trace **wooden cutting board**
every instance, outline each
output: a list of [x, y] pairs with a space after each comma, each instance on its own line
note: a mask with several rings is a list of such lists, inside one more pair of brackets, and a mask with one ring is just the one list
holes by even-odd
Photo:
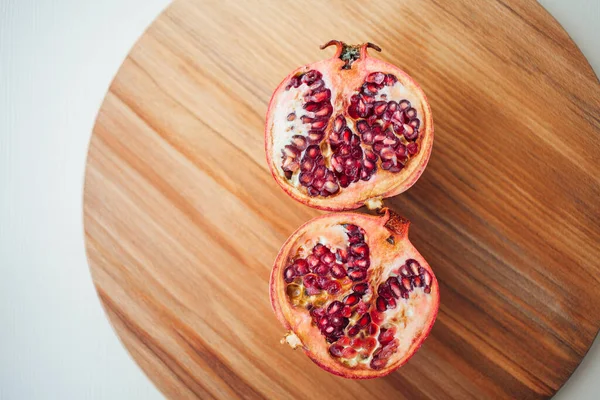
[[[422, 399], [546, 398], [558, 391], [584, 357], [600, 326], [600, 87], [589, 65], [559, 24], [534, 1], [441, 1], [437, 0], [377, 1], [290, 1], [178, 0], [159, 17], [137, 43], [119, 70], [99, 113], [90, 146], [85, 182], [85, 230], [90, 269], [105, 310], [124, 344], [153, 382], [170, 398], [253, 398]], [[429, 166], [413, 189], [385, 203], [412, 221], [411, 240], [434, 268], [440, 282], [441, 302], [439, 317], [429, 339], [410, 362], [391, 376], [371, 381], [348, 381], [320, 370], [303, 353], [278, 344], [284, 332], [272, 313], [268, 297], [268, 277], [275, 255], [286, 238], [300, 225], [320, 213], [292, 200], [276, 185], [267, 168], [263, 147], [263, 125], [268, 99], [278, 83], [295, 67], [331, 56], [333, 50], [320, 51], [319, 45], [333, 38], [351, 43], [374, 42], [385, 50], [376, 56], [403, 68], [421, 84], [430, 99], [437, 133]]]

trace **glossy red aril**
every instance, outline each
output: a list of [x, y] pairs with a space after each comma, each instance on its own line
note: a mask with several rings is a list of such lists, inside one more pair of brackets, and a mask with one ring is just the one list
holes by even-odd
[[[421, 345], [430, 332], [438, 311], [439, 293], [437, 281], [429, 265], [407, 239], [409, 222], [386, 208], [380, 217], [353, 213], [330, 214], [313, 219], [294, 232], [280, 250], [271, 274], [270, 285], [271, 302], [279, 320], [289, 332], [284, 339], [294, 347], [301, 347], [312, 360], [325, 370], [344, 377], [356, 379], [374, 378], [388, 374], [404, 364]], [[335, 292], [329, 289], [335, 284]], [[321, 269], [328, 270], [320, 275]]]
[[381, 49], [369, 43], [352, 47], [335, 40], [323, 46], [336, 45], [338, 50], [332, 58], [304, 66], [292, 72], [276, 89], [270, 102], [265, 129], [265, 143], [268, 165], [278, 184], [295, 199], [313, 207], [330, 210], [343, 210], [357, 208], [365, 204], [373, 209], [381, 205], [381, 199], [401, 193], [414, 184], [426, 167], [433, 142], [433, 123], [429, 105], [423, 92], [413, 79], [397, 67], [369, 56], [366, 49]]

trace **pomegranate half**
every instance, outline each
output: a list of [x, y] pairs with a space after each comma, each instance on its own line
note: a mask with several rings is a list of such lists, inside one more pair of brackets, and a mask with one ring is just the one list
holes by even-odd
[[381, 49], [370, 43], [354, 46], [331, 40], [321, 48], [336, 44], [337, 50], [332, 58], [300, 67], [283, 80], [271, 98], [266, 119], [265, 142], [267, 161], [273, 176], [280, 186], [295, 199], [312, 207], [327, 210], [346, 210], [358, 208], [365, 204], [371, 208], [381, 207], [381, 199], [399, 194], [413, 185], [426, 167], [433, 142], [433, 123], [430, 107], [422, 90], [412, 78], [395, 66], [369, 56], [366, 49]]
[[380, 217], [355, 213], [342, 213], [325, 215], [309, 221], [292, 234], [280, 250], [270, 276], [270, 296], [272, 305], [278, 319], [289, 331], [284, 340], [294, 348], [301, 347], [310, 358], [322, 368], [334, 374], [353, 379], [368, 379], [387, 375], [405, 363], [421, 345], [430, 332], [437, 315], [439, 303], [439, 291], [436, 278], [426, 261], [411, 244], [407, 237], [409, 222], [388, 209], [383, 209]]

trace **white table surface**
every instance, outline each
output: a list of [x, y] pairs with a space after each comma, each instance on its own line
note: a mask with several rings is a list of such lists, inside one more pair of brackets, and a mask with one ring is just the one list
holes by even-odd
[[[82, 212], [82, 191], [86, 152], [96, 114], [111, 80], [134, 42], [167, 4], [168, 0], [0, 0], [0, 400], [25, 399], [158, 399], [163, 398], [133, 361], [121, 345], [104, 314], [91, 281], [84, 252]], [[542, 4], [558, 19], [580, 47], [598, 74], [600, 70], [600, 0], [541, 0]], [[597, 340], [581, 365], [556, 398], [561, 399], [600, 399], [600, 347]]]

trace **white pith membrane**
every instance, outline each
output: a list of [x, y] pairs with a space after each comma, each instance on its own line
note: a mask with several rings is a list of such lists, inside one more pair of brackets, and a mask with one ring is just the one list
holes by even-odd
[[[431, 115], [424, 111], [425, 97], [413, 82], [404, 84], [406, 74], [382, 71], [381, 61], [368, 58], [355, 62], [362, 65], [351, 80], [357, 82], [352, 88], [331, 83], [343, 81], [349, 71], [330, 67], [328, 60], [310, 65], [298, 71], [273, 96], [267, 128], [267, 148], [273, 173], [284, 188], [295, 197], [308, 197], [311, 205], [318, 206], [322, 198], [324, 208], [339, 209], [354, 208], [373, 198], [380, 198], [406, 181], [409, 188], [425, 166], [418, 166], [422, 160], [427, 161], [431, 139], [425, 138]], [[309, 111], [313, 106], [317, 111]]]
[[[275, 277], [280, 309], [294, 334], [292, 339], [301, 343], [304, 348], [309, 350], [314, 361], [335, 373], [335, 368], [328, 368], [326, 358], [352, 371], [356, 378], [368, 378], [385, 369], [394, 369], [412, 355], [427, 335], [437, 313], [439, 294], [435, 278], [428, 265], [406, 238], [382, 226], [382, 217], [363, 216], [356, 214], [338, 214], [304, 226], [293, 235], [293, 240], [285, 245], [285, 252], [280, 254], [281, 269]], [[331, 253], [335, 261], [331, 262]], [[340, 275], [340, 266], [344, 272]]]

